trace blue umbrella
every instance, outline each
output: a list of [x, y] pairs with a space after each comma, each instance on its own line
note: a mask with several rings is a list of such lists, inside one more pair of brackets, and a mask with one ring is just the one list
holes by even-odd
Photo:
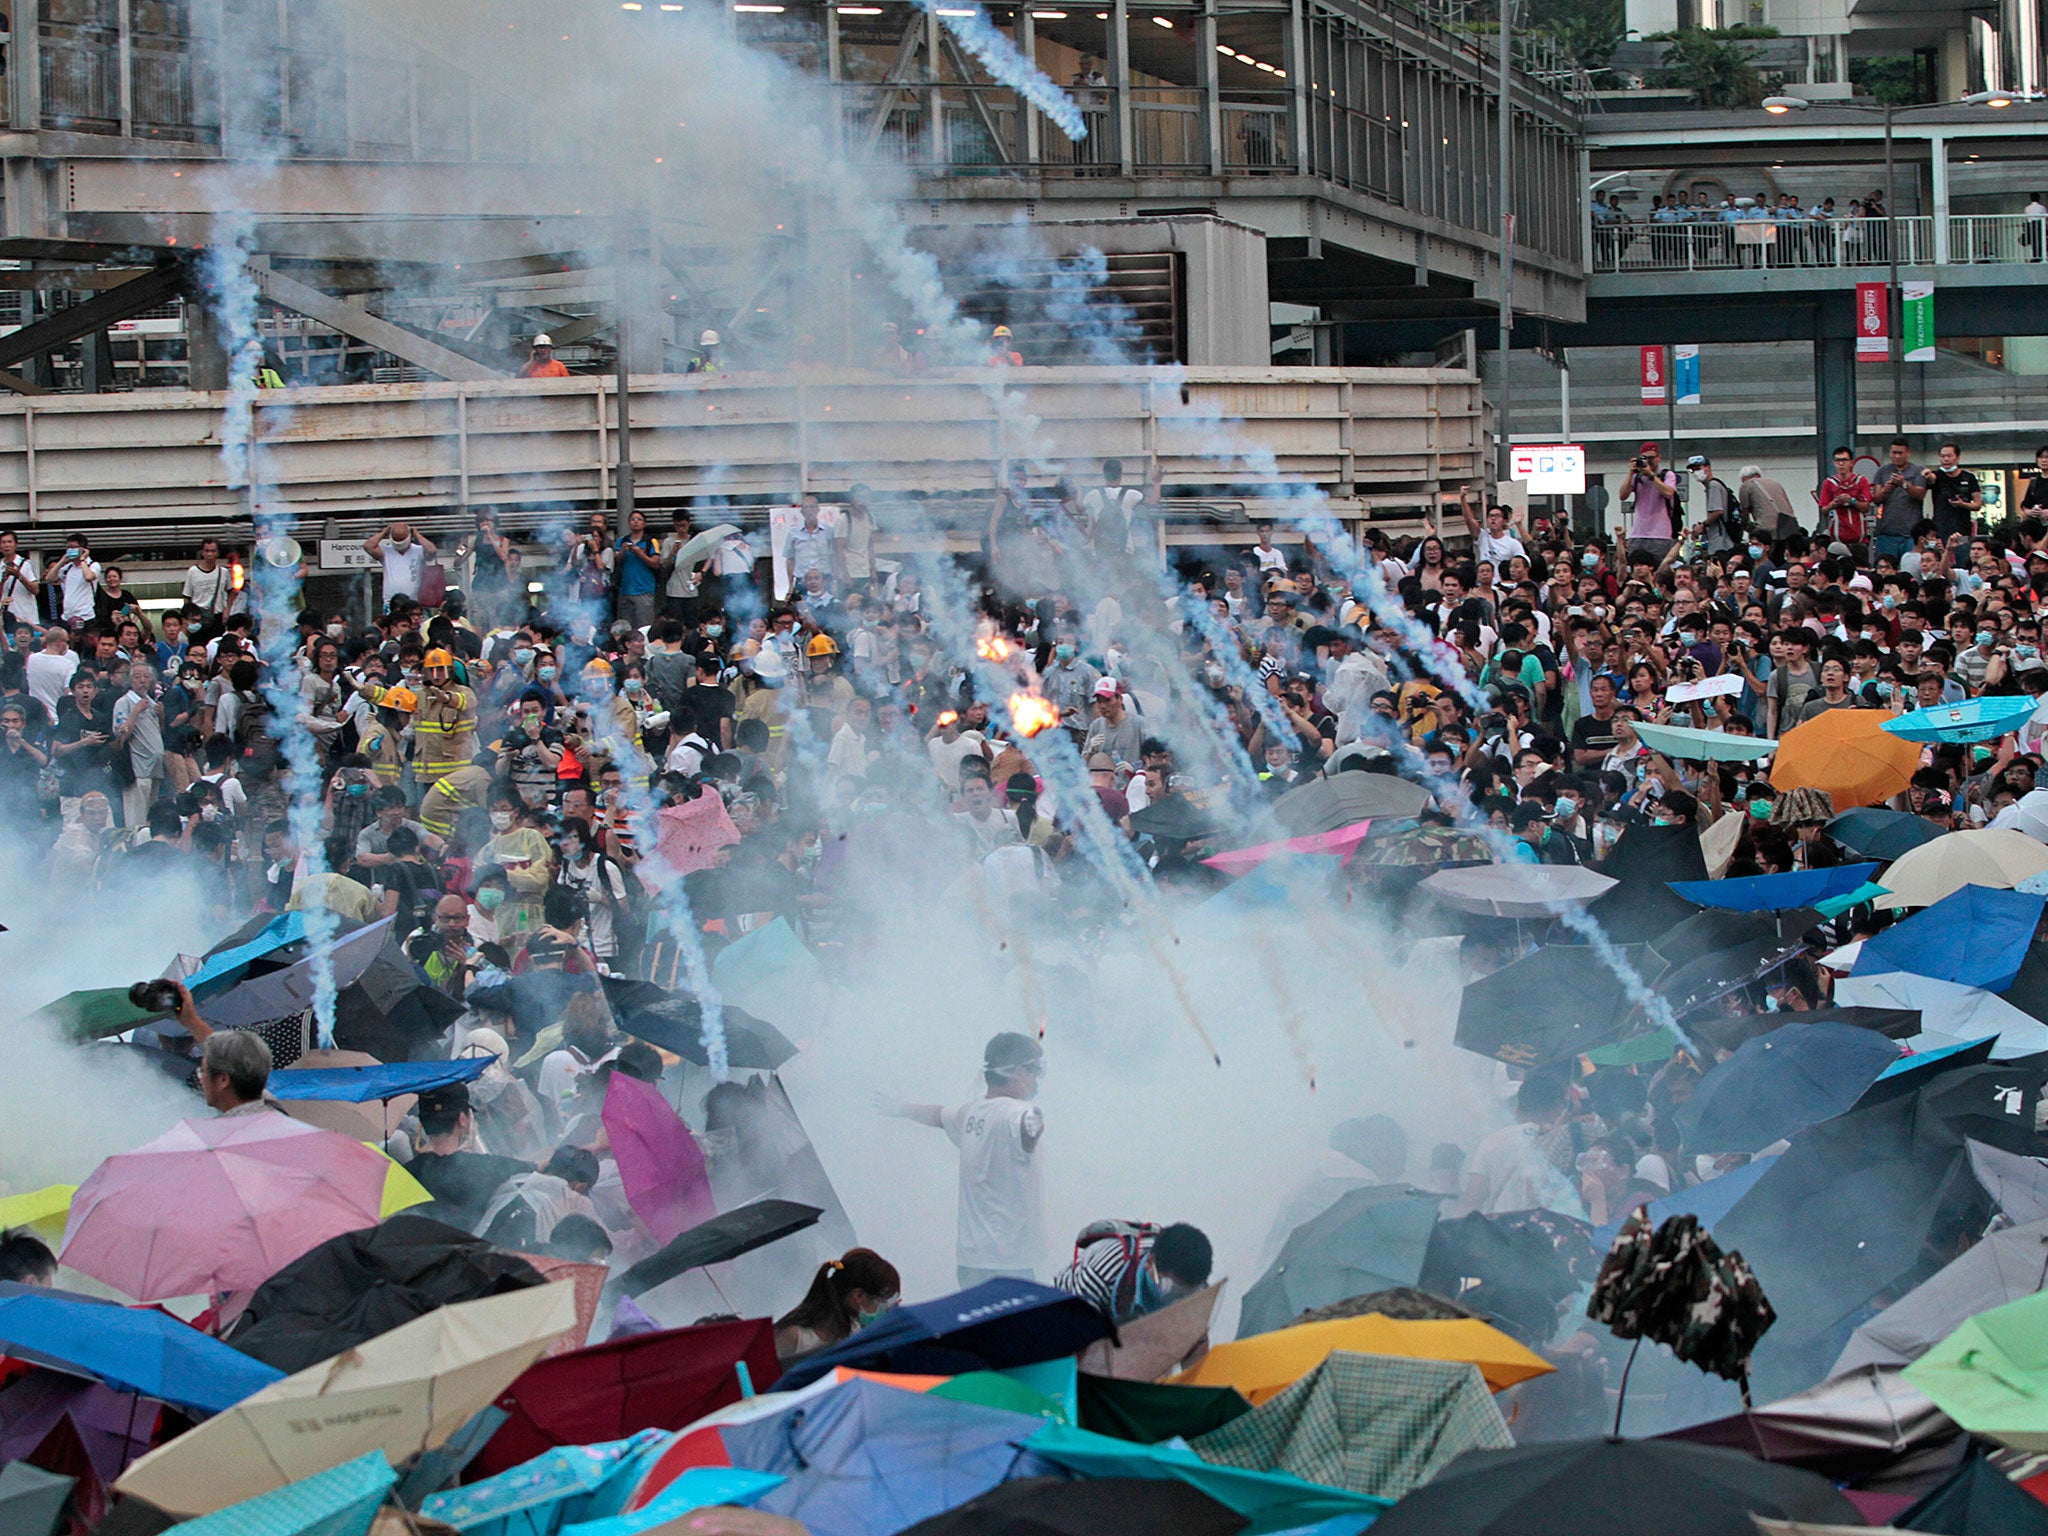
[[1677, 1124], [1688, 1150], [1750, 1153], [1849, 1109], [1899, 1056], [1898, 1045], [1882, 1036], [1850, 1024], [1819, 1023], [1808, 1025], [1792, 1024], [1745, 1042], [1734, 1055], [1706, 1075], [1677, 1114]]
[[765, 1493], [786, 1481], [777, 1475], [733, 1468], [700, 1466], [685, 1469], [654, 1498], [632, 1512], [563, 1526], [562, 1536], [631, 1536], [673, 1530], [679, 1517], [696, 1509], [714, 1506], [753, 1507]]
[[325, 1471], [168, 1529], [164, 1536], [298, 1536], [364, 1536], [397, 1477], [382, 1451], [374, 1451]]
[[224, 990], [240, 979], [253, 962], [306, 937], [306, 918], [302, 912], [286, 912], [275, 917], [247, 941], [207, 957], [201, 966], [183, 980], [195, 998], [204, 998]]
[[778, 1380], [777, 1390], [795, 1390], [843, 1366], [886, 1371], [952, 1375], [978, 1369], [998, 1370], [1069, 1356], [1113, 1332], [1108, 1320], [1075, 1295], [1027, 1281], [998, 1278], [931, 1302], [899, 1307], [837, 1345], [805, 1357]]
[[1814, 910], [1823, 918], [1832, 919], [1855, 907], [1865, 905], [1884, 895], [1889, 894], [1888, 888], [1879, 883], [1872, 881], [1844, 894], [1831, 897], [1815, 903]]
[[[1698, 1185], [1680, 1189], [1676, 1193], [1647, 1202], [1643, 1209], [1650, 1226], [1655, 1229], [1671, 1216], [1685, 1214], [1696, 1216], [1703, 1230], [1711, 1231], [1714, 1223], [1727, 1214], [1741, 1198], [1777, 1160], [1777, 1154], [1759, 1158]], [[1610, 1248], [1630, 1212], [1592, 1231], [1591, 1239], [1597, 1250]]]
[[266, 1087], [271, 1097], [286, 1101], [315, 1100], [359, 1103], [427, 1092], [477, 1079], [496, 1058], [486, 1054], [451, 1060], [384, 1064], [363, 1067], [286, 1069], [272, 1074]]
[[1826, 835], [1852, 853], [1871, 859], [1891, 861], [1942, 835], [1943, 830], [1924, 818], [1910, 813], [1866, 806], [1845, 812], [1826, 825]]
[[667, 1448], [672, 1436], [650, 1428], [627, 1438], [594, 1444], [556, 1447], [492, 1477], [428, 1496], [419, 1507], [422, 1514], [457, 1528], [467, 1536], [551, 1536], [564, 1525], [618, 1515], [653, 1457]]
[[1854, 891], [1873, 876], [1878, 865], [1874, 862], [1821, 869], [1720, 880], [1670, 882], [1670, 889], [1695, 905], [1745, 912], [1779, 911], [1808, 906], [1822, 900]]
[[794, 1403], [784, 1412], [721, 1428], [720, 1435], [734, 1466], [781, 1475], [788, 1480], [759, 1499], [756, 1508], [796, 1520], [813, 1536], [859, 1536], [898, 1531], [967, 1501], [1012, 1478], [1057, 1474], [1024, 1445], [1047, 1422], [1038, 1417], [910, 1391], [858, 1378]]
[[1859, 977], [1899, 971], [1999, 992], [2011, 987], [2024, 962], [2048, 897], [1970, 884], [1864, 942], [1851, 974]]
[[59, 1296], [15, 1293], [0, 1298], [0, 1346], [19, 1347], [67, 1372], [89, 1376], [114, 1388], [209, 1413], [222, 1411], [285, 1374], [230, 1347], [163, 1313], [67, 1299]]
[[1989, 695], [1915, 710], [1883, 723], [1881, 729], [1909, 741], [1928, 743], [1966, 743], [1988, 741], [2017, 730], [2022, 722], [2034, 712], [2041, 701], [2029, 695]]

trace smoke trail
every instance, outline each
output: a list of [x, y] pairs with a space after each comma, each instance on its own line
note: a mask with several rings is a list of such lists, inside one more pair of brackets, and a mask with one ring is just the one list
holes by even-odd
[[[287, 536], [289, 517], [283, 501], [262, 495], [254, 438], [257, 373], [261, 360], [258, 289], [247, 265], [254, 245], [254, 221], [245, 212], [218, 216], [202, 265], [202, 282], [229, 349], [229, 386], [224, 404], [222, 455], [229, 488], [249, 490], [256, 540], [250, 565], [259, 635], [260, 685], [269, 709], [268, 729], [289, 770], [286, 814], [308, 883], [320, 888], [329, 872], [322, 836], [322, 769], [318, 744], [304, 720], [303, 661], [297, 646], [294, 602], [300, 589], [296, 561], [274, 566], [265, 556], [266, 546]], [[332, 1049], [338, 999], [331, 954], [340, 924], [323, 891], [303, 908], [312, 970], [314, 1019], [320, 1048]]]
[[1054, 123], [1069, 140], [1078, 142], [1088, 135], [1081, 113], [1066, 93], [1018, 51], [1010, 39], [999, 31], [979, 4], [953, 5], [940, 10], [936, 0], [916, 0], [921, 9], [938, 15], [943, 24], [998, 82], [1010, 86]]

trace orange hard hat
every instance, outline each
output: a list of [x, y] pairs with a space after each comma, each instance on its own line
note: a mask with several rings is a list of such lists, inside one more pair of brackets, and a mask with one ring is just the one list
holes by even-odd
[[812, 658], [828, 656], [839, 654], [840, 648], [829, 635], [821, 633], [813, 637], [806, 645], [806, 656]]
[[408, 713], [415, 712], [418, 707], [418, 697], [408, 688], [401, 685], [384, 689], [373, 701], [381, 706]]
[[423, 668], [452, 668], [454, 664], [453, 654], [447, 648], [437, 648], [427, 652], [423, 659]]

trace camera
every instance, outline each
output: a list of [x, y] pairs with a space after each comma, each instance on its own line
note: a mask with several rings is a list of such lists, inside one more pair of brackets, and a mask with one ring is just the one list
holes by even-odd
[[179, 989], [176, 983], [166, 978], [136, 982], [129, 987], [127, 995], [131, 1005], [141, 1011], [152, 1013], [174, 1012], [180, 1005]]
[[1647, 460], [1643, 457], [1639, 455], [1632, 460], [1632, 465], [1636, 470], [1641, 470], [1647, 467]]

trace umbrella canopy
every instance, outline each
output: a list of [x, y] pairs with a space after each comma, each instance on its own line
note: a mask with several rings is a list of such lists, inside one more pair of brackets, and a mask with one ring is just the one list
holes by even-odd
[[[816, 1024], [826, 1005], [828, 986], [821, 963], [795, 932], [787, 918], [779, 917], [724, 946], [711, 963], [712, 981], [728, 1010], [740, 1009], [782, 1029], [806, 1029]], [[727, 1024], [729, 1051], [739, 1045]]]
[[1478, 1370], [1471, 1364], [1337, 1352], [1283, 1392], [1192, 1444], [1204, 1460], [1260, 1471], [1285, 1471], [1310, 1482], [1396, 1500], [1428, 1481], [1467, 1449], [1505, 1449], [1514, 1444], [1501, 1413]]
[[267, 1084], [268, 1095], [281, 1101], [326, 1100], [354, 1103], [386, 1100], [475, 1081], [497, 1058], [478, 1054], [453, 1060], [363, 1065], [344, 1067], [292, 1068], [273, 1073]]
[[1219, 1281], [1124, 1323], [1114, 1334], [1088, 1345], [1078, 1356], [1078, 1369], [1086, 1375], [1132, 1382], [1154, 1383], [1176, 1371], [1209, 1346], [1210, 1321], [1223, 1284]]
[[1854, 891], [1869, 881], [1879, 866], [1875, 862], [1714, 881], [1686, 881], [1673, 883], [1671, 888], [1685, 899], [1705, 907], [1744, 912], [1768, 912], [1814, 906], [1817, 902]]
[[1810, 787], [1828, 795], [1838, 813], [1855, 807], [1875, 805], [1905, 790], [1920, 761], [1920, 748], [1883, 729], [1888, 718], [1875, 711], [1845, 709], [1828, 711], [1793, 728], [1783, 735], [1770, 772], [1770, 782], [1778, 792]]
[[1970, 884], [1863, 942], [1851, 975], [1867, 975], [1899, 970], [1999, 993], [2014, 982], [2027, 955], [2048, 897]]
[[1946, 704], [1917, 709], [1883, 722], [1884, 730], [1910, 743], [1966, 743], [1988, 741], [2013, 731], [2034, 713], [2040, 701], [2032, 695], [1981, 695]]
[[106, 1038], [170, 1016], [167, 1011], [151, 1011], [139, 1009], [129, 1002], [126, 986], [72, 991], [47, 1003], [28, 1018], [47, 1024], [75, 1041]]
[[372, 1227], [345, 1233], [320, 1244], [260, 1285], [224, 1338], [237, 1349], [282, 1371], [298, 1371], [387, 1332], [441, 1306], [541, 1285], [545, 1277], [522, 1257], [500, 1251], [458, 1229], [423, 1215], [400, 1214]]
[[742, 531], [735, 525], [720, 523], [696, 533], [679, 548], [674, 557], [673, 564], [677, 569], [684, 569], [708, 557], [719, 544]]
[[2048, 1507], [1981, 1455], [1970, 1455], [1946, 1481], [1896, 1518], [1902, 1529], [1951, 1536], [2048, 1536]]
[[1533, 1066], [1580, 1053], [1618, 1038], [1629, 1004], [1621, 981], [1585, 947], [1551, 944], [1465, 986], [1461, 998], [1454, 1043], [1464, 1048], [1519, 1066]]
[[1584, 867], [1515, 863], [1440, 871], [1423, 880], [1421, 888], [1442, 904], [1463, 912], [1502, 918], [1538, 918], [1552, 916], [1562, 908], [1584, 906], [1610, 890], [1619, 882]]
[[576, 1321], [573, 1285], [564, 1282], [448, 1305], [306, 1370], [274, 1383], [134, 1463], [116, 1487], [172, 1513], [204, 1514], [286, 1485], [375, 1450], [394, 1463], [440, 1444], [454, 1434]]
[[[205, 1017], [216, 1028], [252, 1028], [310, 1007], [313, 1003], [315, 963], [310, 952], [288, 964], [266, 971], [250, 965], [225, 990], [207, 1000]], [[385, 918], [339, 937], [328, 952], [336, 988], [347, 988], [357, 982], [378, 956], [390, 936], [393, 919]], [[232, 969], [225, 974], [231, 978], [237, 973]]]
[[1220, 798], [1213, 804], [1203, 802], [1183, 793], [1176, 792], [1164, 796], [1131, 813], [1128, 823], [1132, 834], [1165, 843], [1179, 843], [1209, 838], [1230, 825], [1229, 808]]
[[2020, 1156], [1973, 1139], [1967, 1146], [1972, 1173], [2002, 1212], [2015, 1223], [2027, 1224], [2048, 1219], [2048, 1161], [2033, 1156]]
[[1456, 865], [1480, 865], [1492, 862], [1495, 856], [1493, 843], [1480, 834], [1427, 823], [1370, 838], [1358, 846], [1352, 857], [1353, 864], [1389, 868], [1435, 869]]
[[[249, 973], [255, 963], [307, 938], [307, 921], [304, 912], [285, 912], [266, 919], [251, 918], [252, 930], [249, 923], [207, 953], [197, 967], [185, 976], [183, 981], [196, 1000], [207, 1000], [225, 991]], [[285, 961], [267, 968], [279, 969]]]
[[1082, 1373], [1077, 1377], [1076, 1392], [1079, 1425], [1094, 1432], [1145, 1444], [1206, 1434], [1251, 1411], [1251, 1406], [1235, 1389], [1186, 1387], [1155, 1382], [1114, 1379]]
[[1756, 762], [1774, 755], [1780, 746], [1776, 740], [1726, 732], [1637, 722], [1632, 729], [1644, 745], [1675, 760], [1718, 762]]
[[1816, 903], [1814, 909], [1819, 916], [1826, 919], [1833, 919], [1854, 908], [1872, 903], [1880, 896], [1888, 894], [1888, 888], [1877, 881], [1869, 881], [1853, 890], [1824, 899]]
[[1320, 1214], [1293, 1230], [1268, 1273], [1244, 1295], [1238, 1336], [1245, 1337], [1283, 1327], [1307, 1311], [1370, 1291], [1416, 1282], [1443, 1200], [1403, 1184], [1353, 1189]]
[[658, 1431], [648, 1430], [625, 1438], [593, 1444], [553, 1448], [508, 1471], [428, 1496], [420, 1506], [420, 1514], [456, 1527], [468, 1536], [528, 1536], [537, 1531], [554, 1531], [573, 1522], [617, 1515], [652, 1455], [667, 1439]]
[[716, 1216], [680, 1234], [656, 1253], [634, 1265], [620, 1277], [620, 1287], [627, 1296], [637, 1296], [693, 1268], [724, 1262], [812, 1226], [822, 1215], [820, 1208], [783, 1200], [769, 1199], [753, 1202]]
[[1490, 1387], [1497, 1391], [1553, 1369], [1546, 1361], [1498, 1330], [1478, 1320], [1427, 1321], [1399, 1320], [1373, 1314], [1360, 1317], [1296, 1325], [1214, 1347], [1195, 1368], [1174, 1379], [1182, 1384], [1235, 1387], [1256, 1406], [1293, 1384], [1336, 1351], [1477, 1364]]
[[[1989, 824], [1993, 828], [2018, 830], [2038, 840], [2048, 841], [2048, 790], [2035, 789], [2020, 797], [2016, 802], [1997, 813]], [[2043, 878], [2036, 876], [2029, 879], [2036, 880]]]
[[[1673, 1215], [1690, 1215], [1696, 1217], [1701, 1227], [1711, 1231], [1716, 1222], [1727, 1214], [1777, 1160], [1776, 1154], [1756, 1158], [1726, 1173], [1647, 1203], [1640, 1208], [1650, 1223], [1659, 1226]], [[1605, 1252], [1624, 1223], [1625, 1217], [1593, 1230], [1592, 1239]]]
[[1669, 1348], [1675, 1357], [1730, 1380], [1745, 1381], [1755, 1344], [1775, 1323], [1775, 1314], [1740, 1254], [1724, 1252], [1691, 1215], [1673, 1216], [1656, 1225], [1639, 1212], [1624, 1222], [1601, 1268], [1586, 1308], [1588, 1318], [1607, 1325], [1617, 1338], [1646, 1339]]
[[608, 1083], [601, 1113], [622, 1187], [632, 1210], [657, 1243], [667, 1243], [716, 1214], [705, 1157], [688, 1127], [655, 1085], [616, 1071]]
[[1732, 911], [1708, 908], [1694, 911], [1649, 940], [1648, 951], [1672, 971], [1715, 953], [1780, 938], [1788, 939], [1800, 936], [1819, 921], [1818, 914], [1803, 908], [1780, 913]]
[[1475, 1312], [1415, 1286], [1399, 1286], [1380, 1291], [1366, 1293], [1303, 1313], [1297, 1320], [1301, 1322], [1315, 1322], [1377, 1313], [1395, 1319], [1428, 1320], [1447, 1320], [1480, 1316]]
[[170, 1528], [178, 1536], [367, 1536], [377, 1511], [396, 1482], [396, 1474], [381, 1453], [373, 1451], [325, 1471]]
[[1547, 1211], [1526, 1211], [1488, 1215], [1477, 1212], [1439, 1222], [1432, 1234], [1418, 1286], [1437, 1297], [1456, 1296], [1460, 1303], [1526, 1342], [1546, 1342], [1558, 1328], [1560, 1304], [1596, 1277], [1600, 1261], [1584, 1223]]
[[1865, 1364], [1902, 1365], [1917, 1359], [1974, 1315], [2048, 1288], [2048, 1220], [1995, 1231], [1857, 1329], [1830, 1374], [1838, 1374]]
[[1602, 862], [1603, 872], [1621, 882], [1589, 909], [1615, 942], [1623, 944], [1648, 941], [1693, 914], [1694, 907], [1668, 888], [1674, 882], [1706, 880], [1709, 872], [1698, 834], [1692, 826], [1639, 823], [1627, 827]]
[[537, 1361], [499, 1392], [496, 1405], [509, 1416], [470, 1466], [472, 1476], [502, 1473], [552, 1448], [612, 1440], [647, 1429], [677, 1430], [743, 1397], [742, 1365], [755, 1388], [764, 1391], [778, 1384], [772, 1325], [765, 1318], [710, 1323], [620, 1338]]
[[1676, 1018], [1682, 1020], [1733, 992], [1760, 980], [1805, 952], [1807, 945], [1771, 937], [1699, 957], [1661, 976], [1655, 986], [1655, 992], [1667, 1002]]
[[1961, 1432], [1921, 1391], [1903, 1381], [1893, 1368], [1866, 1367], [1833, 1376], [1811, 1389], [1728, 1416], [1668, 1432], [1660, 1439], [1742, 1452], [1774, 1463], [1800, 1467], [1840, 1483], [1884, 1473], [1888, 1483], [1902, 1482], [1927, 1468], [1949, 1466]]
[[[620, 1029], [700, 1065], [708, 1065], [702, 1010], [698, 1000], [687, 993], [667, 991], [649, 982], [605, 977], [604, 991]], [[797, 1054], [797, 1047], [772, 1024], [729, 1005], [719, 1011], [730, 1069], [742, 1071], [761, 1070], [774, 1071]]]
[[2021, 1450], [2048, 1451], [2048, 1346], [2048, 1293], [2037, 1292], [1973, 1316], [1902, 1371], [1905, 1379], [1927, 1394], [1950, 1418], [1969, 1431]]
[[1026, 1445], [1032, 1453], [1083, 1478], [1130, 1477], [1186, 1482], [1248, 1518], [1251, 1534], [1320, 1526], [1320, 1522], [1346, 1520], [1350, 1524], [1333, 1524], [1332, 1532], [1359, 1529], [1359, 1516], [1369, 1517], [1387, 1506], [1384, 1500], [1306, 1481], [1286, 1472], [1264, 1472], [1213, 1463], [1179, 1444], [1142, 1445], [1055, 1423], [1042, 1426]]
[[881, 1370], [954, 1374], [973, 1369], [997, 1369], [1063, 1358], [1114, 1332], [1106, 1318], [1075, 1295], [1026, 1281], [998, 1278], [931, 1302], [901, 1306], [846, 1339], [795, 1364], [784, 1380], [788, 1388], [801, 1386], [842, 1365]]
[[1988, 1039], [1997, 1058], [2007, 1059], [2048, 1048], [2048, 1027], [2002, 998], [1981, 989], [1896, 971], [1869, 976], [1847, 976], [1837, 982], [1833, 992], [1838, 1002], [1851, 1006], [1911, 1010], [1920, 1016], [1920, 1032], [1902, 1038], [1913, 1050], [1923, 1053], [1973, 1039]]
[[1269, 842], [1215, 854], [1203, 860], [1204, 864], [1234, 875], [1246, 874], [1269, 860], [1289, 855], [1325, 855], [1348, 856], [1369, 833], [1371, 825], [1369, 819], [1334, 831]]
[[2020, 832], [2005, 828], [1950, 832], [1903, 855], [1888, 867], [1883, 881], [1889, 892], [1873, 904], [1884, 909], [1930, 906], [1971, 884], [2008, 890], [2030, 876], [2048, 871], [2048, 847]]
[[1847, 811], [1831, 820], [1825, 828], [1827, 836], [1850, 852], [1865, 858], [1887, 861], [1899, 859], [1916, 848], [1946, 835], [1945, 831], [1924, 818], [1911, 813], [1875, 807], [1864, 807]]
[[691, 799], [664, 805], [658, 810], [656, 855], [646, 876], [649, 886], [658, 886], [681, 876], [717, 866], [719, 851], [738, 843], [742, 837], [719, 794], [699, 792]]
[[1885, 1069], [1900, 1058], [1897, 1045], [1883, 1036], [1848, 1024], [1799, 1024], [1784, 1027], [1745, 1042], [1735, 1054], [1708, 1073], [1676, 1115], [1685, 1146], [1696, 1152], [1752, 1152], [1851, 1108]]
[[0, 1198], [0, 1230], [18, 1227], [32, 1227], [51, 1241], [61, 1241], [63, 1224], [76, 1193], [76, 1185], [57, 1184], [21, 1194]]
[[185, 1121], [134, 1151], [109, 1158], [90, 1175], [74, 1199], [61, 1256], [64, 1263], [142, 1301], [219, 1291], [252, 1289], [327, 1238], [376, 1223], [381, 1217], [389, 1159], [358, 1142], [272, 1112]]
[[462, 1016], [464, 1003], [430, 984], [407, 956], [400, 938], [391, 935], [352, 984], [342, 987], [336, 1006], [335, 1041], [339, 1048], [364, 1051], [381, 1061], [402, 1061], [419, 1052]]
[[1113, 1478], [1072, 1481], [1031, 1477], [1007, 1482], [968, 1502], [910, 1527], [902, 1536], [1102, 1536], [1113, 1531], [1128, 1536], [1236, 1536], [1247, 1524], [1246, 1518], [1191, 1485], [1173, 1481]]
[[282, 1372], [247, 1357], [163, 1312], [108, 1305], [36, 1288], [22, 1288], [0, 1298], [0, 1345], [72, 1373], [89, 1376], [113, 1388], [204, 1412], [218, 1412], [281, 1378]]
[[1822, 1477], [1729, 1451], [1658, 1440], [1628, 1441], [1610, 1439], [1533, 1445], [1510, 1450], [1470, 1452], [1375, 1522], [1375, 1536], [1473, 1536], [1511, 1531], [1571, 1532], [1573, 1536], [1641, 1536], [1649, 1510], [1658, 1536], [1756, 1536], [1751, 1514], [1845, 1525], [1864, 1524], [1856, 1508]]
[[48, 1472], [19, 1460], [0, 1468], [0, 1529], [12, 1536], [50, 1536], [56, 1529], [67, 1499], [77, 1479]]
[[1428, 805], [1431, 797], [1426, 787], [1388, 774], [1359, 770], [1315, 777], [1279, 796], [1272, 808], [1274, 819], [1281, 828], [1294, 837], [1341, 831], [1363, 821], [1394, 821], [1418, 816]]

